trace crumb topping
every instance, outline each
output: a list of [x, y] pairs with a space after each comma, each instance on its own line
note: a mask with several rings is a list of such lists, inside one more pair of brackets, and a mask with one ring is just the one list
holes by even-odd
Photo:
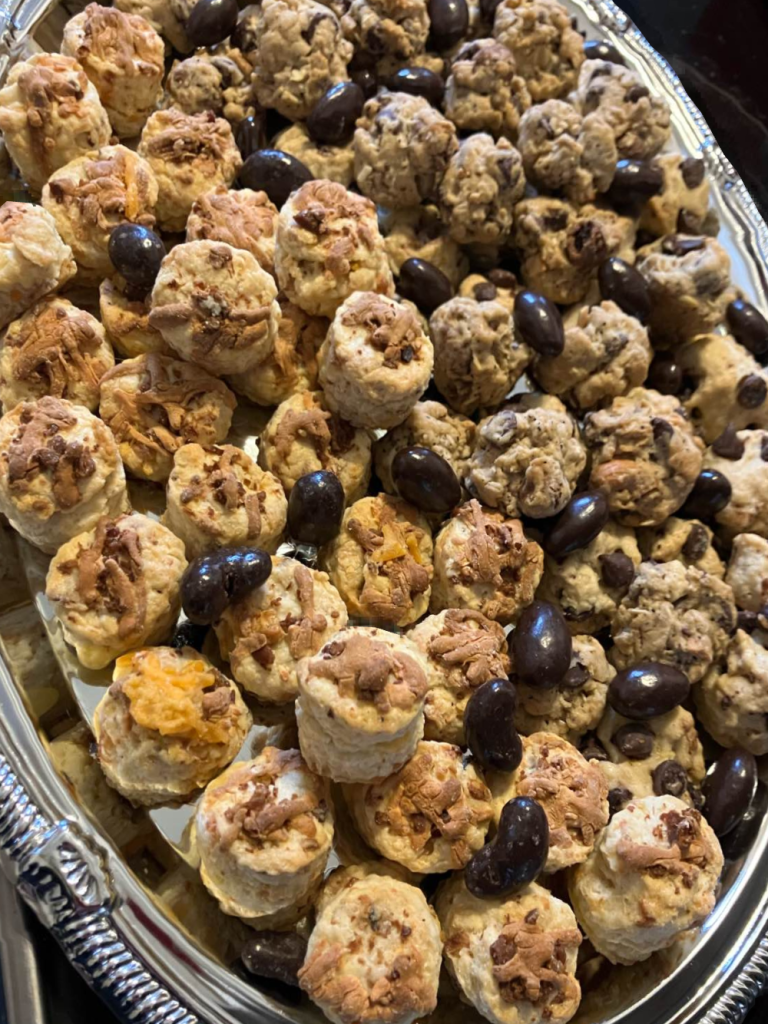
[[617, 853], [633, 870], [646, 871], [654, 877], [662, 877], [668, 875], [681, 875], [684, 882], [689, 875], [691, 867], [705, 868], [710, 860], [710, 850], [702, 835], [701, 814], [691, 808], [682, 811], [672, 810], [662, 813], [660, 822], [652, 831], [658, 845], [639, 843], [623, 837], [617, 842]]
[[579, 985], [567, 971], [566, 960], [568, 947], [578, 947], [582, 936], [577, 928], [544, 930], [538, 923], [539, 912], [532, 909], [523, 921], [511, 922], [505, 926], [490, 948], [494, 977], [499, 987], [502, 999], [509, 1004], [522, 1001], [546, 1006], [541, 1015], [546, 1018], [552, 1015], [551, 1007], [567, 1002], [577, 1002], [579, 998]]
[[91, 610], [102, 609], [118, 618], [118, 635], [122, 640], [143, 630], [146, 614], [146, 598], [141, 540], [136, 529], [129, 525], [129, 516], [113, 520], [103, 517], [96, 526], [93, 539], [89, 546], [80, 550], [76, 561], [63, 562], [59, 568], [65, 574], [79, 569], [78, 590], [85, 605]]
[[350, 451], [354, 444], [355, 430], [347, 421], [323, 408], [316, 395], [310, 392], [303, 392], [302, 399], [304, 408], [299, 411], [289, 408], [279, 420], [274, 438], [275, 451], [282, 460], [288, 457], [297, 441], [308, 440], [312, 445], [318, 459], [323, 467], [329, 467], [334, 457], [340, 457]]
[[408, 654], [393, 649], [385, 643], [363, 634], [355, 633], [343, 639], [330, 641], [312, 662], [311, 670], [314, 675], [331, 680], [337, 687], [342, 697], [374, 704], [381, 714], [385, 714], [393, 709], [409, 710], [425, 697], [428, 687], [427, 678], [421, 667]]
[[45, 387], [47, 394], [55, 398], [67, 398], [71, 382], [80, 382], [97, 389], [103, 365], [93, 358], [101, 343], [90, 316], [75, 307], [68, 308], [45, 302], [34, 313], [17, 322], [19, 328], [6, 333], [4, 344], [6, 348], [14, 349], [13, 378], [19, 382], [29, 382]]
[[427, 643], [427, 653], [447, 669], [459, 669], [459, 676], [452, 672], [448, 676], [449, 683], [459, 689], [476, 687], [490, 679], [506, 675], [508, 666], [505, 662], [504, 652], [506, 641], [502, 627], [478, 612], [466, 609], [451, 609], [446, 612], [441, 632]]
[[262, 515], [266, 494], [263, 490], [247, 490], [242, 481], [247, 469], [245, 453], [231, 445], [223, 447], [213, 446], [205, 447], [205, 479], [195, 474], [181, 492], [178, 498], [183, 506], [202, 498], [209, 499], [229, 512], [242, 508], [246, 511], [249, 536], [257, 536], [261, 533]]
[[395, 369], [400, 365], [409, 363], [418, 357], [423, 347], [424, 336], [413, 312], [407, 307], [386, 299], [374, 293], [360, 293], [357, 298], [346, 303], [341, 319], [343, 325], [352, 329], [362, 328], [366, 333], [369, 344], [382, 354], [384, 367]]
[[47, 187], [51, 197], [56, 203], [76, 205], [81, 219], [86, 225], [94, 225], [102, 231], [110, 231], [116, 221], [126, 220], [150, 228], [155, 226], [155, 217], [149, 210], [153, 204], [150, 190], [151, 182], [150, 171], [136, 155], [120, 147], [113, 147], [77, 163], [77, 177], [66, 177], [57, 172], [49, 181]]

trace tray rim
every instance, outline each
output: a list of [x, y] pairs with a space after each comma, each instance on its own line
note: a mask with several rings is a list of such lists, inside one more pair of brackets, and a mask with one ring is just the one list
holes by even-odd
[[[41, 922], [55, 935], [71, 963], [121, 1020], [138, 1024], [275, 1024], [296, 1019], [290, 1010], [268, 1005], [260, 992], [201, 952], [165, 915], [142, 888], [108, 840], [97, 832], [55, 769], [6, 663], [0, 658], [0, 866]], [[741, 872], [743, 876], [718, 908], [695, 955], [722, 952], [720, 963], [710, 964], [709, 973], [696, 972], [682, 998], [675, 998], [668, 979], [632, 1008], [604, 1023], [639, 1024], [650, 1019], [675, 1024], [739, 1024], [760, 992], [768, 986], [768, 891], [759, 876], [768, 863], [768, 821]], [[768, 228], [750, 194], [669, 63], [650, 44], [614, 0], [576, 0], [588, 19], [604, 38], [627, 45], [675, 98], [687, 117], [692, 137], [736, 222], [764, 290], [768, 294]], [[57, 0], [0, 0], [0, 83], [18, 49]]]

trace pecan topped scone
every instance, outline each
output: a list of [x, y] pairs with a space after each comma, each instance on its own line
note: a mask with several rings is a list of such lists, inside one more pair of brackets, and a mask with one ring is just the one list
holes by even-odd
[[436, 905], [445, 940], [445, 963], [463, 998], [493, 1024], [567, 1024], [578, 1008], [581, 992], [576, 976], [577, 953], [582, 937], [571, 907], [534, 882], [516, 894], [505, 898], [481, 899], [469, 894], [462, 875], [456, 874], [438, 889]]
[[407, 61], [423, 53], [428, 37], [430, 22], [425, 0], [353, 0], [348, 4], [342, 4], [345, 12], [341, 20], [344, 34], [356, 47], [375, 56], [381, 61]]
[[426, 617], [406, 634], [419, 647], [427, 660], [430, 688], [425, 701], [425, 738], [464, 745], [464, 712], [469, 699], [476, 688], [489, 680], [507, 676], [510, 668], [506, 637], [502, 626], [479, 612], [464, 608], [452, 608]]
[[167, 505], [163, 521], [185, 544], [187, 555], [190, 559], [222, 547], [258, 547], [268, 551], [276, 550], [286, 523], [287, 503], [280, 481], [270, 473], [263, 471], [244, 450], [230, 445], [208, 446], [192, 443], [183, 445], [176, 452], [166, 491]]
[[414, 753], [424, 730], [424, 701], [429, 687], [425, 659], [417, 647], [404, 637], [373, 627], [348, 627], [333, 635], [315, 655], [301, 659], [298, 668], [299, 693], [296, 709], [300, 746], [304, 757], [313, 770], [338, 782], [369, 782], [385, 778], [400, 769]]
[[75, 275], [76, 267], [70, 246], [60, 237], [54, 218], [43, 208], [26, 203], [6, 202], [0, 208], [0, 329], [25, 312], [34, 302], [59, 288]]
[[6, 329], [0, 350], [0, 400], [6, 412], [22, 401], [31, 401], [46, 396], [67, 399], [92, 411], [98, 407], [100, 377], [114, 365], [114, 356], [102, 326], [95, 317], [64, 299], [51, 297], [40, 301]]
[[525, 607], [531, 603], [542, 575], [544, 555], [539, 545], [525, 537], [521, 521], [514, 519], [505, 519], [501, 513], [484, 508], [474, 499], [459, 508], [451, 519], [445, 523], [436, 537], [434, 555], [434, 576], [430, 607], [432, 612], [458, 608], [474, 610], [503, 624], [514, 621]]
[[94, 85], [90, 82], [83, 69], [73, 58], [58, 54], [38, 53], [15, 64], [9, 72], [5, 87], [0, 90], [0, 127], [7, 150], [30, 189], [39, 194], [48, 178], [55, 170], [74, 159], [109, 143], [112, 131], [108, 117]]
[[145, 479], [163, 481], [171, 472], [175, 451], [189, 441], [208, 446], [223, 441], [229, 431], [236, 400], [224, 383], [192, 364], [152, 353], [123, 361], [101, 379], [100, 415], [117, 440], [123, 461], [131, 474]]
[[64, 543], [51, 561], [46, 581], [46, 596], [52, 605], [66, 641], [73, 646], [81, 663], [89, 669], [103, 668], [120, 655], [135, 648], [161, 642], [167, 637], [180, 611], [180, 581], [187, 564], [183, 542], [157, 521], [137, 512], [112, 518], [102, 517], [95, 527]]
[[299, 752], [267, 746], [254, 760], [235, 763], [207, 786], [195, 816], [195, 838], [202, 880], [224, 913], [236, 916], [257, 928], [281, 927], [294, 923], [303, 915], [320, 884], [332, 844], [334, 828], [327, 784], [308, 769]]
[[276, 299], [277, 288], [273, 279], [250, 252], [220, 242], [203, 240], [176, 245], [164, 259], [152, 291], [149, 324], [159, 330], [168, 345], [181, 357], [197, 364], [210, 373], [218, 375], [246, 370], [264, 360], [272, 349], [281, 313]]
[[248, 189], [229, 189], [221, 184], [199, 196], [193, 204], [186, 225], [186, 241], [207, 240], [226, 243], [236, 249], [244, 249], [251, 253], [263, 269], [272, 275], [274, 271], [274, 253], [278, 211], [265, 192]]
[[34, 402], [22, 402], [0, 419], [0, 509], [15, 530], [31, 543], [51, 554], [64, 542], [95, 525], [101, 517], [117, 515], [128, 507], [125, 476], [117, 447], [108, 427], [84, 408], [62, 399], [46, 396]]
[[329, 407], [357, 427], [390, 428], [402, 423], [428, 386], [433, 364], [433, 347], [413, 310], [406, 305], [374, 292], [354, 292], [337, 310], [318, 355], [319, 377]]
[[355, 291], [362, 290], [390, 295], [395, 291], [373, 203], [334, 182], [323, 180], [315, 180], [302, 185], [282, 207], [278, 220], [275, 256], [275, 271], [281, 288], [290, 300], [310, 314], [332, 317], [340, 304]]
[[356, 428], [328, 409], [323, 391], [303, 391], [285, 400], [275, 411], [261, 435], [259, 458], [262, 465], [276, 475], [288, 494], [300, 477], [318, 470], [329, 470], [337, 476], [343, 487], [348, 502], [354, 502], [365, 495], [370, 478], [371, 464], [371, 438], [367, 432]]
[[718, 743], [727, 748], [742, 747], [759, 756], [768, 753], [768, 651], [740, 628], [728, 643], [722, 662], [711, 667], [694, 693], [697, 714], [704, 728]]
[[240, 695], [238, 688], [193, 648], [143, 648], [117, 658], [112, 683], [94, 711], [93, 727], [99, 763], [109, 783], [134, 804], [149, 806], [183, 800], [202, 788], [237, 756], [251, 725], [251, 716]]
[[273, 556], [271, 574], [265, 583], [227, 607], [215, 626], [221, 656], [230, 663], [233, 676], [245, 690], [265, 703], [288, 703], [294, 700], [298, 692], [297, 665], [302, 658], [315, 654], [330, 638], [347, 624], [347, 609], [325, 572], [313, 570], [290, 558]]
[[654, 952], [668, 947], [685, 931], [700, 926], [714, 906], [723, 857], [717, 838], [700, 813], [673, 796], [651, 796], [634, 801], [613, 817], [599, 837], [594, 854], [569, 875], [569, 892], [578, 920], [594, 947], [612, 963], [630, 964], [647, 959]]
[[524, 77], [533, 101], [537, 102], [565, 95], [575, 86], [579, 70], [584, 60], [581, 37], [572, 24], [569, 12], [556, 0], [503, 0], [496, 10], [493, 33], [496, 40], [508, 48], [514, 56], [519, 74]]
[[155, 111], [149, 118], [142, 132], [138, 152], [147, 162], [156, 176], [159, 189], [157, 204], [157, 217], [160, 227], [166, 231], [183, 231], [195, 200], [217, 185], [231, 186], [243, 162], [228, 122], [210, 112], [190, 115], [175, 109]]
[[171, 351], [159, 331], [152, 327], [148, 321], [151, 308], [151, 292], [143, 298], [134, 298], [130, 296], [119, 278], [115, 279], [105, 278], [99, 287], [99, 314], [108, 339], [117, 353], [125, 358], [131, 358], [154, 352], [170, 356]]
[[74, 159], [54, 172], [42, 191], [42, 205], [51, 215], [63, 240], [70, 246], [80, 274], [87, 280], [111, 275], [114, 271], [108, 250], [109, 238], [114, 227], [127, 221], [151, 228], [155, 226], [155, 208], [158, 197], [158, 183], [148, 163], [124, 145], [104, 147], [88, 155]]
[[417, 887], [383, 874], [372, 873], [360, 878], [350, 875], [337, 894], [322, 902], [299, 976], [300, 986], [333, 1024], [348, 1024], [353, 1019], [358, 1024], [411, 1024], [429, 1014], [436, 1007], [442, 945], [439, 922], [422, 893]]
[[117, 9], [91, 3], [80, 13], [71, 18], [64, 27], [61, 49], [62, 54], [76, 59], [96, 88], [115, 132], [121, 138], [137, 137], [160, 97], [165, 66], [165, 48], [161, 38], [149, 22], [139, 15], [127, 14]]
[[549, 825], [549, 850], [544, 870], [551, 873], [586, 860], [593, 849], [601, 830], [609, 821], [608, 785], [597, 767], [585, 759], [570, 742], [552, 733], [538, 732], [523, 738], [523, 758], [517, 769], [511, 774], [495, 772], [489, 774], [488, 781], [493, 797], [494, 820], [498, 823], [504, 804], [517, 797], [526, 797], [535, 800], [545, 811]]
[[623, 524], [637, 527], [658, 525], [681, 507], [694, 485], [702, 466], [703, 444], [676, 398], [636, 386], [625, 396], [616, 397], [607, 408], [589, 413], [585, 419], [584, 439], [592, 458], [590, 485], [606, 494], [612, 514]]
[[474, 853], [483, 846], [492, 816], [491, 795], [471, 761], [465, 763], [461, 748], [447, 743], [421, 741], [413, 756], [400, 771], [380, 782], [344, 786], [344, 793], [348, 807], [363, 838], [383, 856], [417, 873], [439, 873], [463, 868]]
[[381, 494], [360, 499], [346, 509], [338, 536], [323, 551], [323, 565], [344, 600], [351, 615], [384, 622], [391, 626], [404, 626], [416, 621], [427, 611], [433, 574], [432, 561], [433, 546], [430, 528], [425, 518], [417, 510], [400, 499]]
[[445, 111], [450, 120], [462, 131], [488, 131], [495, 137], [502, 136], [515, 141], [522, 114], [532, 103], [525, 80], [518, 71], [516, 61], [508, 48], [490, 37], [464, 42], [452, 57], [445, 90]]

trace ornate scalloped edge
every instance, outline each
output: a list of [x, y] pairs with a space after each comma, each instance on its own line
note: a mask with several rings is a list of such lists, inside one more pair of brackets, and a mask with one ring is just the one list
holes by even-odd
[[768, 935], [762, 940], [742, 969], [741, 973], [718, 999], [714, 1006], [707, 1011], [700, 1020], [699, 1024], [738, 1024], [744, 1019], [756, 1000], [765, 990], [768, 985]]

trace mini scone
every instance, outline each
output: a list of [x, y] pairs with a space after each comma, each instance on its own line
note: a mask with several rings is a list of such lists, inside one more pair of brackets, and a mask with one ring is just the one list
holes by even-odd
[[278, 211], [265, 192], [248, 189], [230, 189], [221, 184], [199, 196], [193, 203], [186, 225], [186, 242], [205, 240], [225, 243], [236, 249], [243, 249], [251, 253], [263, 269], [271, 275], [274, 271], [274, 256]]
[[449, 743], [421, 741], [413, 756], [401, 770], [381, 782], [344, 786], [344, 793], [347, 805], [363, 838], [383, 856], [419, 874], [439, 873], [463, 868], [475, 852], [483, 846], [492, 817], [491, 794], [470, 760], [465, 763], [461, 748]]
[[218, 184], [230, 187], [243, 163], [229, 123], [211, 112], [189, 115], [172, 108], [154, 112], [149, 118], [142, 132], [138, 152], [147, 162], [156, 176], [158, 186], [157, 217], [160, 227], [166, 231], [183, 231], [195, 200]]
[[420, 258], [432, 264], [444, 273], [455, 288], [468, 271], [468, 260], [459, 246], [448, 234], [437, 207], [432, 203], [389, 211], [382, 218], [381, 229], [384, 235], [384, 243], [393, 275], [397, 275], [403, 262], [410, 258]]
[[596, 538], [586, 546], [570, 553], [560, 560], [547, 555], [544, 561], [544, 570], [539, 596], [556, 604], [562, 611], [572, 633], [595, 633], [610, 623], [619, 602], [625, 594], [642, 559], [634, 531], [610, 519]]
[[318, 376], [317, 353], [325, 337], [329, 324], [327, 319], [310, 315], [279, 294], [278, 299], [281, 312], [272, 350], [263, 361], [246, 371], [229, 375], [228, 380], [233, 389], [261, 406], [275, 406], [300, 393], [316, 389]]
[[20, 202], [6, 202], [0, 208], [0, 330], [23, 313], [39, 299], [57, 290], [75, 275], [76, 269], [71, 247], [62, 240], [53, 217], [42, 207]]
[[477, 428], [476, 443], [465, 479], [467, 489], [489, 507], [501, 509], [509, 518], [523, 514], [536, 518], [554, 515], [566, 505], [586, 464], [586, 452], [580, 439], [578, 425], [557, 397], [541, 394], [526, 394], [518, 397], [498, 412], [481, 421]]
[[6, 413], [21, 401], [33, 401], [48, 395], [69, 400], [92, 411], [98, 407], [100, 377], [114, 365], [114, 355], [99, 321], [89, 313], [58, 297], [49, 297], [42, 300], [9, 325], [3, 337], [0, 352], [0, 400]]
[[511, 310], [493, 296], [487, 300], [465, 296], [454, 297], [437, 308], [430, 317], [429, 328], [434, 347], [434, 369], [436, 386], [452, 408], [468, 416], [480, 408], [496, 406], [508, 395], [531, 360], [531, 350], [519, 340], [513, 328]]
[[517, 797], [525, 797], [535, 800], [545, 811], [549, 825], [549, 849], [544, 871], [550, 873], [584, 861], [592, 851], [601, 830], [609, 820], [608, 785], [598, 768], [584, 758], [570, 742], [552, 733], [538, 732], [523, 738], [523, 754], [521, 763], [512, 774], [489, 772], [488, 781], [492, 794], [494, 821], [498, 823], [503, 808], [508, 801]]
[[277, 476], [288, 494], [301, 476], [320, 470], [327, 470], [334, 473], [342, 484], [347, 502], [354, 502], [365, 495], [371, 474], [371, 437], [365, 430], [358, 429], [328, 409], [323, 391], [303, 391], [287, 399], [278, 406], [263, 431], [260, 442], [259, 457], [261, 464]]
[[710, 187], [705, 172], [704, 159], [690, 156], [686, 157], [679, 153], [666, 153], [658, 156], [654, 163], [663, 173], [663, 188], [658, 194], [650, 197], [643, 205], [638, 228], [655, 236], [663, 236], [679, 231], [689, 234], [701, 233], [707, 226], [707, 219]]
[[17, 532], [32, 544], [48, 553], [53, 553], [65, 542], [96, 525], [102, 516], [115, 516], [128, 507], [125, 477], [117, 446], [108, 428], [83, 407], [61, 399], [46, 396], [34, 402], [21, 402], [0, 419], [0, 510]]
[[501, 513], [484, 508], [474, 499], [460, 507], [444, 525], [436, 537], [434, 553], [434, 573], [430, 609], [433, 613], [452, 608], [462, 608], [477, 611], [503, 625], [515, 620], [523, 609], [531, 603], [542, 576], [544, 555], [540, 546], [525, 536], [521, 522], [516, 519], [505, 519]]
[[575, 87], [579, 70], [584, 60], [581, 37], [572, 24], [569, 13], [563, 5], [553, 0], [504, 0], [497, 9], [493, 32], [495, 38], [510, 50], [515, 59], [519, 73], [524, 77], [532, 98], [535, 103], [565, 95]]
[[117, 353], [125, 358], [131, 358], [154, 352], [170, 356], [171, 350], [159, 332], [149, 324], [151, 293], [142, 298], [132, 298], [123, 290], [120, 280], [105, 278], [99, 286], [99, 314], [108, 339]]
[[158, 196], [158, 183], [148, 163], [123, 145], [104, 147], [85, 156], [74, 159], [54, 172], [42, 191], [42, 205], [51, 215], [62, 238], [71, 248], [80, 273], [86, 280], [99, 279], [111, 275], [114, 271], [108, 252], [109, 239], [114, 226], [127, 221], [151, 228], [155, 226], [155, 208]]
[[433, 572], [432, 564], [433, 546], [429, 524], [421, 513], [401, 499], [382, 494], [361, 498], [345, 510], [339, 535], [322, 550], [322, 563], [342, 597], [351, 615], [385, 622], [391, 626], [404, 626], [417, 621], [428, 610]]
[[545, 733], [554, 734], [576, 745], [587, 732], [595, 729], [601, 721], [606, 704], [609, 684], [615, 673], [597, 639], [588, 635], [577, 635], [572, 638], [572, 655], [569, 669], [556, 688], [545, 688], [530, 686], [516, 679], [517, 704], [515, 714], [515, 725], [521, 734]]
[[452, 608], [426, 617], [407, 633], [408, 638], [419, 647], [427, 661], [430, 688], [425, 701], [425, 738], [439, 741], [465, 745], [463, 718], [466, 705], [475, 689], [491, 679], [505, 677], [509, 674], [510, 662], [505, 634], [502, 626], [479, 612], [464, 608]]
[[352, 0], [351, 4], [340, 4], [343, 9], [342, 26], [346, 38], [351, 40], [357, 48], [375, 55], [383, 62], [418, 60], [422, 56], [428, 37], [430, 21], [425, 0], [357, 0]]
[[698, 520], [671, 517], [659, 526], [637, 530], [637, 540], [644, 559], [656, 562], [668, 562], [676, 560], [687, 566], [691, 566], [722, 579], [725, 575], [725, 568], [713, 545], [714, 535], [710, 528]]
[[355, 176], [359, 189], [373, 201], [386, 207], [406, 207], [418, 205], [424, 200], [437, 200], [440, 183], [451, 157], [459, 149], [455, 126], [423, 97], [385, 90], [366, 102], [362, 116], [358, 120], [354, 138], [355, 160]]
[[768, 540], [753, 533], [744, 533], [734, 538], [725, 578], [727, 584], [731, 586], [737, 607], [754, 613], [763, 613], [768, 603]]
[[8, 151], [30, 189], [39, 194], [51, 173], [73, 159], [109, 143], [112, 131], [108, 117], [96, 90], [77, 61], [61, 54], [37, 53], [11, 67], [5, 86], [0, 92], [0, 128]]
[[402, 423], [428, 386], [433, 366], [433, 346], [411, 308], [388, 297], [371, 292], [354, 292], [337, 310], [318, 355], [319, 377], [329, 407], [355, 426], [371, 428], [390, 428]]
[[561, 100], [552, 99], [528, 109], [520, 120], [518, 145], [523, 162], [526, 178], [538, 187], [561, 193], [568, 199], [578, 204], [593, 201], [610, 187], [618, 156], [612, 128], [597, 114], [588, 114], [585, 118], [570, 104]]
[[533, 362], [533, 373], [542, 388], [580, 410], [591, 408], [628, 392], [643, 383], [647, 376], [652, 354], [647, 331], [637, 319], [626, 314], [613, 301], [604, 301], [594, 306], [585, 305], [579, 310], [576, 320], [565, 330], [565, 347], [559, 356], [537, 356]]
[[296, 712], [302, 755], [313, 770], [338, 782], [369, 782], [383, 779], [399, 770], [413, 756], [424, 729], [424, 701], [428, 688], [426, 663], [419, 649], [403, 636], [371, 627], [348, 627], [335, 634], [315, 655], [301, 660], [298, 667], [299, 693]]
[[350, 877], [339, 893], [323, 904], [310, 937], [305, 962], [299, 973], [300, 986], [333, 1024], [411, 1024], [429, 1014], [436, 1007], [442, 945], [439, 922], [421, 891], [414, 886], [385, 875], [370, 874], [361, 878]]
[[101, 380], [100, 414], [117, 441], [124, 464], [133, 475], [150, 480], [165, 481], [171, 472], [175, 452], [182, 444], [192, 442], [209, 445], [223, 441], [229, 431], [236, 400], [224, 383], [192, 364], [152, 353], [126, 360], [107, 373]]
[[768, 752], [768, 651], [742, 630], [737, 630], [735, 636], [729, 641], [722, 664], [712, 666], [695, 690], [694, 696], [698, 717], [705, 729], [718, 743], [727, 748], [736, 746], [743, 747], [759, 756]]
[[73, 646], [81, 663], [91, 669], [103, 668], [120, 655], [135, 648], [161, 642], [166, 639], [180, 611], [180, 581], [187, 564], [183, 542], [160, 523], [140, 513], [129, 513], [111, 519], [104, 516], [94, 527], [65, 542], [52, 559], [46, 581], [46, 596], [52, 605], [66, 641]]
[[281, 314], [275, 281], [250, 252], [216, 241], [202, 240], [176, 245], [163, 260], [152, 291], [149, 324], [160, 332], [167, 344], [181, 357], [199, 365], [212, 374], [219, 375], [246, 370], [264, 360], [272, 349]]
[[404, 422], [390, 431], [373, 445], [373, 453], [377, 476], [386, 492], [395, 493], [391, 472], [392, 461], [399, 450], [414, 446], [425, 447], [437, 453], [450, 464], [460, 481], [463, 477], [471, 453], [475, 430], [475, 425], [469, 418], [452, 412], [444, 405], [434, 400], [418, 401]]
[[672, 344], [691, 341], [698, 335], [710, 332], [724, 321], [726, 308], [737, 295], [730, 281], [730, 257], [724, 248], [713, 238], [674, 233], [640, 249], [637, 254], [637, 268], [646, 280], [650, 299], [649, 327], [652, 333]]
[[573, 97], [574, 105], [585, 115], [596, 112], [613, 130], [619, 155], [625, 158], [646, 159], [656, 154], [668, 140], [671, 134], [669, 105], [665, 99], [645, 86], [637, 72], [621, 64], [605, 60], [587, 60], [581, 67], [577, 87]]
[[275, 271], [280, 287], [291, 301], [311, 315], [332, 317], [339, 305], [356, 290], [393, 295], [394, 285], [383, 241], [379, 232], [375, 204], [332, 181], [316, 180], [304, 184], [291, 195], [281, 209], [278, 220], [275, 255]]
[[638, 568], [626, 594], [618, 606], [613, 620], [611, 632], [614, 644], [610, 655], [616, 668], [623, 669], [643, 660], [659, 661], [674, 665], [687, 675], [691, 683], [698, 682], [713, 662], [720, 657], [736, 624], [736, 612], [731, 589], [724, 581], [692, 566], [674, 560], [666, 563], [643, 562]]
[[218, 902], [222, 911], [258, 928], [283, 927], [301, 918], [321, 882], [333, 840], [333, 820], [326, 782], [311, 772], [297, 750], [281, 750], [268, 745], [254, 760], [235, 763], [209, 784], [200, 802], [195, 819], [195, 838], [203, 883]]
[[61, 49], [62, 54], [75, 58], [81, 65], [96, 89], [116, 134], [122, 138], [132, 138], [139, 135], [147, 119], [155, 107], [162, 90], [162, 80], [165, 69], [165, 49], [162, 39], [147, 20], [138, 15], [124, 13], [119, 9], [91, 3], [80, 13], [71, 18], [64, 27]]
[[232, 445], [208, 446], [192, 443], [183, 445], [176, 452], [166, 491], [167, 505], [163, 521], [185, 544], [187, 556], [191, 559], [221, 547], [258, 547], [268, 551], [275, 550], [286, 526], [287, 501], [279, 479], [261, 469], [245, 451]]
[[625, 396], [616, 398], [604, 409], [591, 412], [585, 418], [584, 439], [592, 457], [590, 485], [606, 493], [612, 514], [623, 524], [636, 527], [658, 525], [679, 509], [692, 489], [702, 467], [703, 444], [676, 398], [638, 387], [633, 389]]
[[233, 760], [246, 738], [252, 718], [240, 695], [238, 688], [193, 648], [156, 647], [137, 650], [116, 659], [112, 683], [94, 711], [93, 727], [99, 763], [109, 783], [134, 804], [149, 806], [186, 799], [204, 786]]
[[515, 141], [522, 114], [532, 103], [525, 80], [518, 72], [516, 61], [507, 47], [489, 38], [465, 41], [452, 57], [445, 89], [445, 111], [450, 120], [462, 131], [488, 131], [495, 137], [502, 136]]
[[707, 448], [704, 457], [704, 468], [716, 470], [724, 475], [732, 487], [730, 500], [715, 518], [720, 528], [718, 532], [727, 540], [732, 540], [738, 533], [749, 532], [768, 538], [768, 464], [763, 454], [768, 453], [768, 430], [744, 430], [737, 433], [726, 454], [721, 454], [717, 445]]
[[458, 985], [462, 998], [493, 1024], [542, 1024], [549, 1021], [564, 1024], [574, 1015], [580, 1002], [581, 990], [576, 977], [577, 952], [582, 939], [572, 908], [539, 885], [532, 883], [516, 894], [503, 899], [481, 899], [469, 894], [462, 875], [456, 874], [439, 888], [436, 900], [436, 907], [443, 931], [445, 964], [451, 977]]
[[298, 692], [297, 666], [301, 659], [315, 654], [337, 632], [346, 626], [348, 617], [345, 605], [326, 573], [311, 569], [290, 558], [273, 555], [271, 575], [265, 583], [227, 607], [215, 626], [221, 656], [230, 663], [232, 674], [245, 690], [266, 703], [288, 703], [294, 700]]
[[354, 178], [354, 151], [351, 141], [343, 145], [326, 145], [318, 143], [310, 136], [305, 124], [298, 122], [278, 133], [272, 143], [274, 147], [295, 157], [309, 169], [313, 178], [330, 180], [348, 188], [352, 185]]
[[647, 959], [654, 952], [668, 947], [684, 932], [701, 924], [714, 907], [723, 856], [717, 838], [701, 814], [673, 796], [651, 796], [634, 801], [613, 817], [601, 834], [591, 857], [569, 874], [569, 893], [578, 920], [595, 949], [612, 963], [630, 964]]

